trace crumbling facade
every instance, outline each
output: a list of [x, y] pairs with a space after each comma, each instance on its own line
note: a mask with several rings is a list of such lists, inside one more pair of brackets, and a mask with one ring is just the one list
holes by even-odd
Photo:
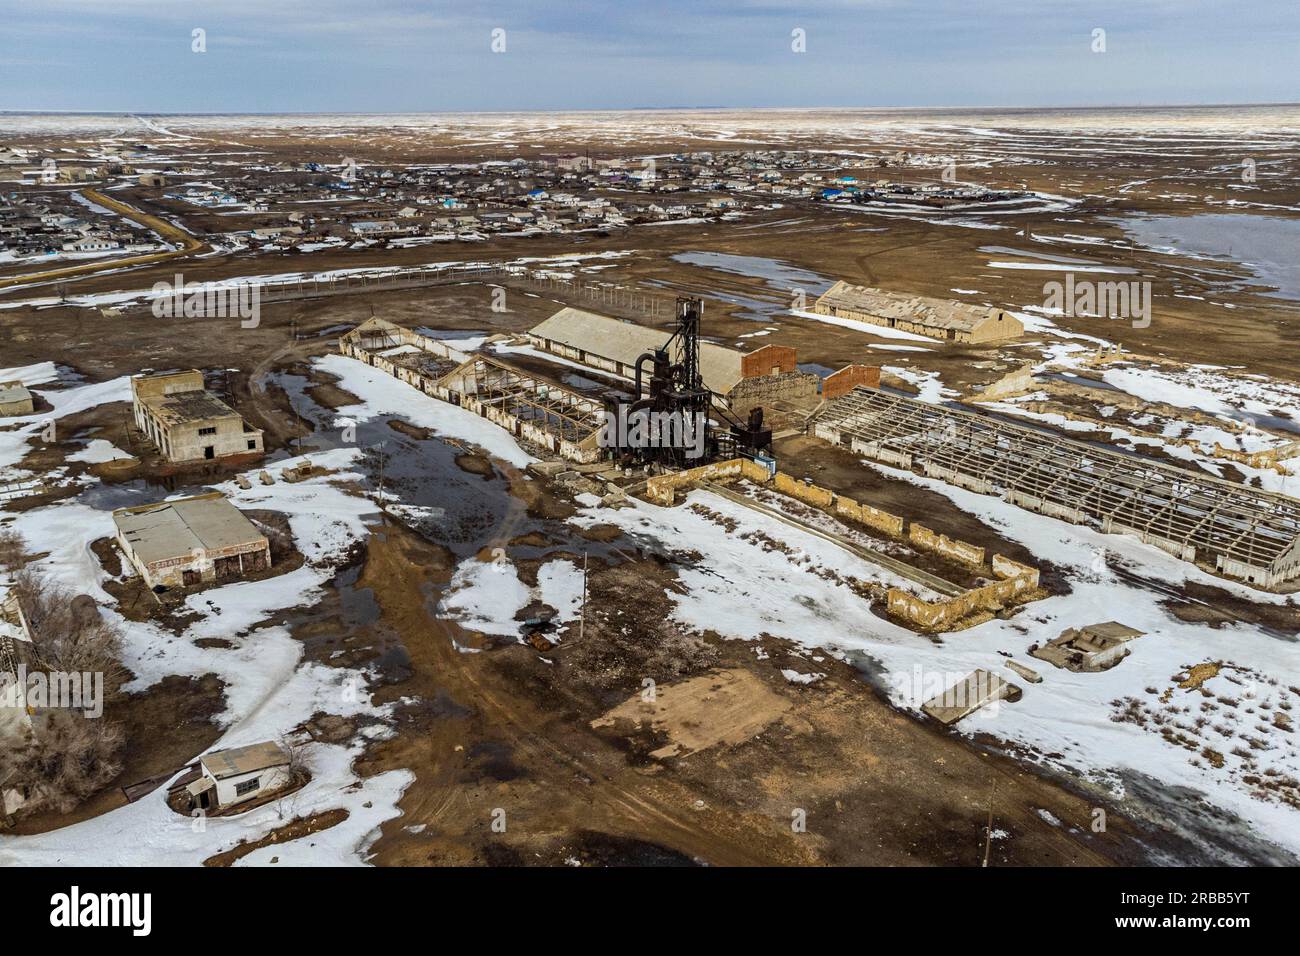
[[263, 450], [262, 431], [249, 426], [238, 413], [205, 387], [202, 372], [193, 369], [176, 373], [134, 376], [131, 380], [134, 418], [137, 428], [154, 442], [169, 461], [176, 463], [261, 454]]

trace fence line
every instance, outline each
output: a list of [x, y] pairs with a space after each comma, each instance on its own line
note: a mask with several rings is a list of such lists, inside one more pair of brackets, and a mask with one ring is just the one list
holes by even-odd
[[[387, 274], [333, 275], [264, 282], [253, 280], [225, 285], [225, 289], [238, 289], [245, 286], [257, 288], [260, 303], [268, 303], [346, 294], [372, 293], [473, 282], [519, 284], [537, 291], [556, 293], [558, 298], [580, 298], [599, 305], [654, 316], [671, 316], [675, 310], [674, 301], [666, 296], [652, 294], [625, 287], [554, 276], [539, 276], [522, 267], [491, 264], [441, 268], [428, 267]], [[196, 283], [195, 290], [224, 288], [217, 283]], [[148, 309], [152, 305], [149, 299], [137, 304], [137, 308]]]

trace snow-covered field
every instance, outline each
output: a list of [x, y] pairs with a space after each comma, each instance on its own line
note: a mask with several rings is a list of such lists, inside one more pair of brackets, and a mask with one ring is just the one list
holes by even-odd
[[[361, 737], [383, 737], [390, 709], [370, 703], [368, 672], [303, 662], [301, 645], [281, 626], [255, 627], [280, 611], [313, 603], [352, 545], [365, 538], [373, 504], [336, 487], [335, 482], [362, 477], [354, 469], [360, 448], [343, 447], [309, 455], [312, 464], [334, 472], [305, 481], [239, 488], [233, 481], [216, 486], [240, 507], [287, 513], [294, 539], [307, 561], [297, 570], [262, 581], [225, 584], [189, 597], [186, 604], [202, 616], [179, 634], [122, 618], [103, 586], [108, 577], [89, 545], [115, 532], [110, 510], [89, 506], [78, 497], [14, 515], [12, 525], [41, 557], [33, 566], [36, 572], [94, 598], [105, 615], [124, 629], [124, 664], [135, 674], [126, 691], [143, 691], [168, 675], [217, 675], [226, 685], [225, 710], [216, 718], [224, 731], [212, 750], [283, 737], [317, 712], [370, 719]], [[64, 829], [32, 837], [0, 837], [0, 865], [194, 865], [242, 840], [254, 841], [293, 818], [340, 807], [349, 811], [347, 821], [312, 835], [312, 840], [278, 844], [242, 857], [240, 864], [266, 864], [274, 855], [283, 863], [341, 865], [363, 862], [382, 822], [400, 814], [396, 804], [413, 775], [401, 770], [360, 778], [350, 768], [366, 742], [357, 738], [348, 744], [313, 743], [307, 752], [312, 781], [297, 793], [248, 813], [197, 821], [177, 815], [165, 805], [165, 787], [130, 805]], [[483, 444], [495, 457], [521, 465], [531, 460], [506, 432], [473, 414], [429, 398], [360, 363], [331, 355], [320, 363], [363, 401], [340, 411], [339, 417], [361, 422], [399, 410], [413, 422], [447, 436]], [[53, 404], [55, 417], [129, 397], [127, 380], [43, 390], [37, 384], [57, 381], [57, 368], [48, 362], [36, 367], [0, 370], [0, 380], [21, 377]], [[539, 581], [543, 599], [571, 617], [575, 603], [572, 564], [553, 561]], [[34, 416], [0, 446], [0, 469], [12, 468], [26, 450], [26, 440], [47, 416]], [[275, 477], [302, 462], [292, 457], [265, 467]], [[104, 461], [109, 448], [92, 444], [83, 454]], [[231, 647], [196, 646], [201, 638], [223, 638]]]
[[[1159, 594], [1121, 580], [1108, 566], [1116, 563], [1156, 581], [1213, 583], [1265, 601], [1283, 600], [1224, 583], [1137, 541], [1101, 535], [931, 480], [881, 467], [881, 472], [935, 490], [1058, 566], [1068, 577], [1073, 592], [1030, 604], [1009, 620], [996, 620], [947, 636], [940, 644], [869, 613], [863, 599], [833, 575], [879, 579], [879, 570], [825, 542], [705, 491], [693, 491], [685, 504], [669, 510], [642, 503], [625, 510], [586, 509], [576, 521], [612, 523], [669, 551], [695, 552], [703, 556], [679, 573], [685, 589], [669, 592], [676, 620], [686, 626], [748, 641], [767, 634], [840, 657], [864, 653], [879, 664], [893, 704], [918, 712], [920, 703], [979, 666], [1002, 674], [1025, 689], [1022, 701], [983, 709], [957, 725], [961, 734], [990, 734], [1024, 757], [1096, 783], [1116, 799], [1125, 798], [1124, 773], [1139, 771], [1169, 787], [1184, 786], [1251, 824], [1264, 839], [1300, 854], [1300, 812], [1247, 780], [1273, 781], [1294, 801], [1300, 794], [1300, 756], [1293, 733], [1256, 727], [1300, 702], [1294, 686], [1300, 658], [1296, 643], [1242, 624], [1215, 628], [1181, 622], [1162, 609]], [[1132, 655], [1112, 670], [1094, 674], [1068, 672], [1026, 655], [1027, 646], [1053, 638], [1068, 627], [1117, 619], [1148, 633], [1133, 643]], [[1214, 700], [1175, 687], [1167, 706], [1147, 689], [1167, 690], [1192, 664], [1222, 662], [1220, 674], [1205, 683]], [[1002, 667], [1004, 651], [1042, 674], [1042, 684], [1027, 684]], [[1119, 718], [1132, 698], [1164, 715], [1143, 725]], [[794, 558], [742, 538], [758, 530], [795, 548]], [[690, 509], [696, 502], [738, 524], [731, 534]], [[1165, 727], [1197, 742], [1193, 751], [1164, 738]], [[1204, 747], [1223, 757], [1222, 767], [1201, 752]]]

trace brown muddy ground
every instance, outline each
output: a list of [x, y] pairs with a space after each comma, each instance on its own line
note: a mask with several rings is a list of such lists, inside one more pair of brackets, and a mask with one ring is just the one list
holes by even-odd
[[[588, 622], [583, 644], [568, 640], [545, 655], [518, 644], [474, 654], [458, 652], [451, 642], [470, 643], [456, 623], [435, 617], [428, 583], [451, 574], [446, 555], [392, 525], [373, 537], [358, 586], [368, 587], [406, 650], [410, 675], [380, 692], [379, 701], [418, 696], [419, 703], [399, 707], [398, 736], [370, 747], [364, 773], [407, 767], [417, 775], [400, 803], [404, 815], [388, 823], [374, 849], [374, 863], [406, 865], [511, 862], [523, 864], [561, 863], [582, 833], [652, 845], [691, 860], [713, 864], [979, 864], [991, 802], [995, 827], [1012, 835], [993, 844], [992, 863], [1101, 865], [1138, 858], [1132, 832], [1121, 820], [1102, 836], [1089, 833], [1089, 801], [890, 709], [849, 666], [824, 660], [828, 677], [812, 687], [790, 685], [779, 670], [795, 661], [789, 649], [770, 641], [764, 662], [743, 642], [709, 641], [712, 664], [698, 669], [705, 676], [743, 670], [787, 707], [751, 738], [660, 761], [649, 757], [645, 728], [592, 729], [591, 721], [640, 690], [635, 677], [608, 683], [582, 669], [609, 663], [583, 646], [608, 641], [615, 625], [598, 613]], [[651, 622], [666, 618], [668, 574], [647, 561], [591, 569], [592, 606], [635, 606], [637, 626], [653, 641]], [[791, 831], [794, 811], [806, 811], [807, 831]], [[1036, 810], [1046, 809], [1068, 826], [1052, 827]], [[492, 831], [495, 811], [504, 811], [505, 833]], [[700, 718], [726, 717], [703, 707]]]
[[[416, 777], [373, 848], [374, 862], [387, 865], [619, 863], [980, 865], [987, 825], [1010, 835], [991, 844], [990, 864], [1102, 865], [1146, 860], [1137, 829], [1112, 811], [1108, 833], [1091, 833], [1093, 799], [889, 707], [853, 667], [827, 658], [815, 665], [828, 676], [810, 687], [788, 683], [780, 667], [811, 668], [789, 645], [765, 640], [761, 660], [749, 643], [683, 638], [666, 623], [671, 569], [649, 554], [591, 566], [592, 607], [626, 609], [639, 625], [627, 636], [605, 611], [594, 610], [582, 642], [572, 635], [552, 652], [481, 642], [435, 612], [439, 590], [453, 572], [451, 553], [392, 523], [376, 528], [356, 562], [354, 584], [327, 589], [319, 604], [291, 613], [287, 622], [309, 658], [340, 667], [375, 663], [383, 679], [376, 699], [397, 702], [397, 734], [371, 746], [359, 765], [364, 774], [407, 767]], [[184, 260], [186, 281], [272, 273], [631, 250], [589, 277], [708, 297], [704, 331], [721, 342], [794, 345], [802, 361], [834, 366], [853, 361], [935, 369], [955, 389], [992, 380], [1030, 351], [1025, 345], [973, 349], [933, 346], [923, 353], [881, 348], [900, 343], [775, 312], [759, 320], [742, 317], [734, 299], [788, 302], [789, 293], [764, 281], [673, 261], [675, 253], [710, 251], [780, 260], [824, 276], [947, 297], [955, 287], [982, 289], [991, 302], [1016, 308], [1042, 301], [1045, 272], [990, 270], [984, 245], [1029, 246], [1010, 231], [990, 231], [791, 203], [732, 222], [466, 244]], [[154, 368], [233, 369], [213, 382], [235, 407], [266, 432], [271, 452], [308, 434], [269, 377], [333, 349], [338, 330], [377, 315], [408, 326], [517, 333], [550, 315], [562, 302], [509, 289], [506, 314], [491, 311], [489, 288], [467, 285], [267, 305], [256, 329], [231, 321], [157, 318], [146, 312], [106, 318], [93, 308], [0, 308], [0, 355], [5, 366], [54, 359], [97, 381]], [[1067, 246], [1051, 250], [1140, 269], [1158, 282], [1156, 319], [1147, 330], [1093, 320], [1060, 320], [1066, 328], [1119, 341], [1131, 350], [1235, 366], [1295, 380], [1300, 323], [1285, 304], [1243, 292], [1230, 311], [1170, 295], [1158, 285], [1193, 264], [1137, 251]], [[1119, 229], [1098, 219], [1133, 212], [1196, 212], [1197, 204], [1173, 205], [1151, 191], [1118, 192], [1118, 184], [1154, 172], [1174, 189], [1209, 174], [1211, 163], [1144, 157], [1110, 165], [1064, 154], [1051, 165], [1000, 166], [982, 180], [1087, 197], [1068, 213], [1016, 216], [1016, 229], [1118, 240]], [[666, 693], [683, 681], [702, 696], [686, 709], [703, 723], [727, 718], [709, 706], [710, 676], [744, 672], [742, 684], [783, 702], [755, 735], [708, 728], [722, 743], [658, 760], [649, 755], [673, 742], [667, 729], [591, 724], [638, 694], [649, 662]], [[182, 765], [213, 742], [223, 691], [214, 680], [169, 679], [127, 705], [129, 747], [120, 783], [131, 783]], [[778, 446], [784, 469], [1022, 561], [1034, 557], [941, 497], [864, 470], [839, 451], [795, 437]], [[173, 264], [69, 282], [70, 295], [146, 288], [178, 271]], [[65, 421], [66, 438], [105, 437], [131, 451], [120, 404]], [[364, 140], [312, 143], [288, 134], [255, 142], [281, 158], [393, 145]], [[512, 483], [531, 513], [562, 517], [570, 507], [535, 481]], [[404, 143], [385, 161], [472, 158], [465, 148]], [[111, 789], [61, 820], [41, 819], [39, 830], [89, 817], [121, 803], [120, 791]], [[321, 380], [311, 393], [323, 406], [345, 405], [351, 396]], [[378, 613], [346, 614], [344, 592], [371, 597]], [[0, 294], [0, 303], [56, 294], [43, 286]], [[64, 453], [34, 448], [26, 467], [52, 463]], [[186, 215], [186, 225], [200, 232], [216, 218]], [[738, 338], [774, 323], [780, 330], [762, 338]], [[485, 464], [470, 454], [461, 467], [482, 474]], [[791, 830], [796, 810], [807, 818], [806, 833]], [[1295, 203], [1294, 182], [1273, 199]]]

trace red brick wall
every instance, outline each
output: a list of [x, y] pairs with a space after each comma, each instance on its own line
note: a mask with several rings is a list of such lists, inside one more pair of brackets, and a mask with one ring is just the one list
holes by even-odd
[[822, 385], [822, 400], [831, 400], [849, 392], [855, 387], [860, 385], [875, 388], [880, 386], [881, 371], [879, 367], [872, 367], [853, 363], [824, 378]]
[[741, 357], [741, 373], [743, 378], [748, 378], [771, 375], [773, 368], [779, 368], [780, 373], [792, 372], [797, 370], [795, 349], [783, 346], [769, 345]]

